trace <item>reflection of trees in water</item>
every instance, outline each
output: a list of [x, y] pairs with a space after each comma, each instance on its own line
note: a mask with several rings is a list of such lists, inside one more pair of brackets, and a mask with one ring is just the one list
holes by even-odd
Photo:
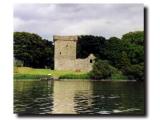
[[49, 81], [15, 81], [14, 86], [14, 112], [17, 113], [22, 114], [20, 113], [27, 114], [41, 114], [50, 112], [52, 109], [51, 107], [53, 103], [52, 93], [53, 91], [53, 82]]
[[93, 85], [93, 89], [92, 93], [87, 92], [89, 91], [83, 92], [79, 91], [81, 92], [76, 93], [74, 98], [75, 104], [75, 111], [80, 114], [87, 114], [91, 113], [98, 114], [112, 114], [116, 113], [123, 114], [130, 114], [128, 113], [135, 114], [143, 114], [144, 112], [144, 97], [143, 84], [134, 82], [93, 82], [92, 85]]
[[[135, 114], [137, 113], [143, 114], [144, 106], [144, 93], [143, 88], [144, 88], [142, 84], [141, 83], [133, 82], [101, 82], [93, 84], [93, 87], [94, 95], [97, 95], [102, 96], [95, 99], [95, 103], [94, 107], [99, 108], [99, 111], [106, 111], [110, 113], [118, 112], [129, 113], [131, 112]], [[128, 111], [132, 109], [134, 111]]]
[[[15, 81], [14, 88], [14, 111], [17, 113], [31, 113], [38, 114], [47, 113], [58, 114], [56, 113], [65, 114], [107, 114], [119, 112], [122, 114], [128, 113], [135, 114], [143, 114], [144, 110], [144, 88], [143, 83], [131, 82], [107, 82], [85, 81], [70, 81], [65, 81]], [[54, 98], [54, 104], [52, 103]], [[53, 86], [54, 83], [54, 88]]]
[[124, 112], [127, 113], [133, 112], [135, 114], [144, 114], [144, 109], [145, 105], [144, 100], [145, 102], [144, 97], [145, 99], [144, 94], [145, 96], [144, 91], [144, 83], [142, 82], [127, 82], [129, 83], [124, 83], [121, 88], [122, 89], [123, 87], [123, 90], [120, 90], [120, 94], [121, 100], [122, 101], [121, 106], [124, 107], [124, 110], [129, 110]]

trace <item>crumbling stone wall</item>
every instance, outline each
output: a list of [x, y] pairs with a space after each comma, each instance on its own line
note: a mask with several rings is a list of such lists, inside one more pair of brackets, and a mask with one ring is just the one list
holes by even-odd
[[64, 70], [81, 71], [87, 71], [87, 72], [91, 70], [92, 68], [92, 64], [93, 66], [94, 60], [95, 58], [93, 54], [90, 54], [87, 58], [83, 59], [76, 59], [76, 46], [78, 38], [77, 36], [54, 36], [54, 42], [55, 46], [54, 53], [54, 60], [55, 64], [54, 62], [55, 67], [54, 65], [55, 70]]
[[76, 59], [75, 61], [76, 71], [91, 71], [92, 70], [92, 66], [94, 62], [95, 57], [94, 56], [93, 54], [90, 54], [87, 58], [83, 59]]

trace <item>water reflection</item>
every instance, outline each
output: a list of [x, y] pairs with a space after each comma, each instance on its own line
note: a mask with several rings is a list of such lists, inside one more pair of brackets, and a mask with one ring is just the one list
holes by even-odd
[[64, 81], [14, 81], [14, 113], [20, 113], [43, 114], [134, 114], [144, 114], [144, 84], [137, 82], [108, 82], [103, 81], [99, 82], [95, 81], [75, 80], [68, 80]]
[[[85, 92], [88, 94], [84, 96], [89, 96], [89, 94], [92, 94], [92, 85], [90, 81], [86, 81], [82, 80], [84, 81], [55, 81], [54, 84], [54, 108], [53, 113], [60, 114], [58, 113], [65, 114], [63, 113], [68, 114], [73, 114], [78, 113], [75, 110], [75, 95], [80, 92]], [[83, 97], [82, 95], [81, 97]]]
[[75, 104], [76, 102], [75, 108], [76, 112], [80, 114], [143, 114], [144, 112], [144, 87], [142, 83], [132, 82], [92, 82], [92, 92], [82, 91], [77, 91], [77, 93], [75, 95]]
[[15, 81], [14, 84], [14, 111], [15, 113], [24, 114], [46, 114], [51, 111], [52, 111], [53, 101], [52, 92], [53, 94], [53, 82], [46, 82], [40, 81], [42, 82], [36, 81]]

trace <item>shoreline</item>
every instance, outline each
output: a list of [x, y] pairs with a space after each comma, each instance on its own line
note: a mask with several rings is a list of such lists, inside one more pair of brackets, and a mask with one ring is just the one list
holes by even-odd
[[17, 67], [17, 71], [14, 72], [13, 76], [14, 80], [42, 80], [40, 81], [49, 80], [47, 81], [51, 80], [55, 80], [59, 81], [57, 80], [63, 81], [76, 80], [74, 81], [83, 80], [100, 81], [126, 81], [124, 82], [129, 81], [139, 81], [137, 80], [132, 80], [125, 78], [127, 77], [116, 75], [118, 74], [112, 74], [114, 75], [107, 79], [91, 79], [90, 75], [88, 74], [90, 73], [84, 72], [67, 71], [59, 71], [48, 69], [38, 69], [27, 67]]
[[14, 81], [63, 81], [67, 82], [65, 81], [71, 82], [69, 81], [74, 81], [78, 82], [79, 81], [91, 81], [95, 82], [93, 81], [98, 82], [136, 82], [139, 80], [120, 80], [116, 79], [118, 80], [114, 79], [115, 80], [107, 79], [98, 80], [90, 79], [55, 79], [57, 80], [51, 79], [27, 79], [23, 78], [25, 79], [14, 79]]

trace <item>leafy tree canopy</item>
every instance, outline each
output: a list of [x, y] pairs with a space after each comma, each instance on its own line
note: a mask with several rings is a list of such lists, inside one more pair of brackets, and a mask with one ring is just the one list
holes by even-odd
[[23, 32], [14, 32], [14, 55], [15, 59], [22, 61], [24, 66], [39, 68], [50, 67], [53, 65], [53, 47], [52, 42], [41, 38], [39, 35], [33, 33]]

